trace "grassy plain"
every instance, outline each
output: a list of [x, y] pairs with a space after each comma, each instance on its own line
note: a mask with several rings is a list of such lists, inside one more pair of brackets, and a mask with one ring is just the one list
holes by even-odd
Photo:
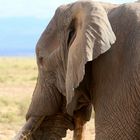
[[[19, 58], [21, 57], [14, 58], [10, 57], [10, 58], [1, 57], [0, 60], [0, 140], [8, 140], [12, 139], [12, 138], [25, 122], [25, 115], [27, 110], [30, 103], [31, 97], [36, 83], [37, 75], [37, 67], [36, 63], [35, 58]], [[88, 124], [88, 130], [86, 134], [86, 136], [89, 140], [93, 140], [94, 130], [93, 126], [94, 120], [91, 120]], [[71, 132], [68, 132], [68, 134], [67, 138], [64, 139], [66, 140], [70, 140], [72, 136]]]
[[15, 133], [21, 126], [25, 121], [25, 115], [29, 105], [36, 81], [37, 75], [37, 68], [35, 60], [35, 58], [22, 58], [16, 57], [18, 58], [11, 58], [13, 57], [8, 58], [2, 57], [4, 58], [0, 58], [0, 140], [8, 140], [12, 138], [15, 134]]

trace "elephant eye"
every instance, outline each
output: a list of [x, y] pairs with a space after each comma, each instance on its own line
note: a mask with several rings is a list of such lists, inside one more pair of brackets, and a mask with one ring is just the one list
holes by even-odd
[[75, 36], [75, 31], [76, 33], [75, 26], [75, 20], [72, 20], [72, 21], [68, 29], [68, 34], [67, 45], [70, 46], [74, 40]]

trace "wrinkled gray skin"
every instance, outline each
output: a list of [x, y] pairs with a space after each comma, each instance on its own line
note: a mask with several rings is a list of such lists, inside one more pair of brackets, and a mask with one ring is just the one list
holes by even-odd
[[[48, 140], [52, 137], [57, 140], [61, 139], [61, 137], [65, 136], [65, 131], [69, 128], [73, 129], [73, 111], [77, 110], [81, 110], [81, 116], [86, 120], [90, 119], [91, 104], [93, 105], [95, 112], [95, 124], [96, 140], [136, 140], [140, 139], [140, 3], [135, 3], [120, 5], [114, 5], [89, 1], [79, 2], [81, 1], [75, 3], [58, 7], [54, 16], [38, 41], [36, 50], [37, 54], [37, 60], [39, 73], [38, 80], [35, 91], [33, 95], [32, 101], [27, 114], [27, 122], [23, 130], [24, 132], [32, 123], [27, 123], [32, 119], [36, 120], [43, 116], [46, 116], [46, 118], [33, 135], [33, 139]], [[61, 116], [57, 120], [58, 113]]]

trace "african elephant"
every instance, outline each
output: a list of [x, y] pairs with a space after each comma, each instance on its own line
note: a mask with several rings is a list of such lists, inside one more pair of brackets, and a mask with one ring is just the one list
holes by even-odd
[[37, 44], [36, 50], [39, 75], [37, 83], [27, 115], [27, 122], [21, 131], [24, 132], [34, 130], [32, 134], [33, 139], [43, 140], [54, 139], [58, 140], [65, 136], [66, 130], [69, 128], [74, 129], [74, 125], [73, 116], [78, 112], [84, 121], [90, 120], [91, 105], [93, 105], [95, 112], [95, 124], [96, 140], [136, 140], [140, 139], [140, 59], [140, 3], [134, 3], [119, 5], [111, 5], [90, 1], [78, 1], [71, 4], [60, 6], [56, 11], [54, 16], [45, 30], [42, 34]]

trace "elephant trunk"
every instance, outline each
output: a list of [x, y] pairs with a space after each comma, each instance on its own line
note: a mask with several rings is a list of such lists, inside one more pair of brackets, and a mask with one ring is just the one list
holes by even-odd
[[28, 110], [26, 117], [27, 120], [32, 116], [38, 117], [47, 116], [45, 115], [49, 116], [53, 115], [60, 110], [60, 108], [62, 104], [62, 94], [60, 94], [60, 93], [56, 87], [51, 83], [54, 80], [50, 78], [46, 78], [45, 75], [42, 77], [41, 74], [39, 74], [38, 79], [35, 90], [33, 94], [31, 103]]
[[31, 119], [30, 117], [24, 126], [13, 139], [14, 140], [26, 140], [24, 139], [30, 140], [32, 136], [32, 135], [38, 128], [44, 119], [46, 117], [37, 118], [31, 117]]

